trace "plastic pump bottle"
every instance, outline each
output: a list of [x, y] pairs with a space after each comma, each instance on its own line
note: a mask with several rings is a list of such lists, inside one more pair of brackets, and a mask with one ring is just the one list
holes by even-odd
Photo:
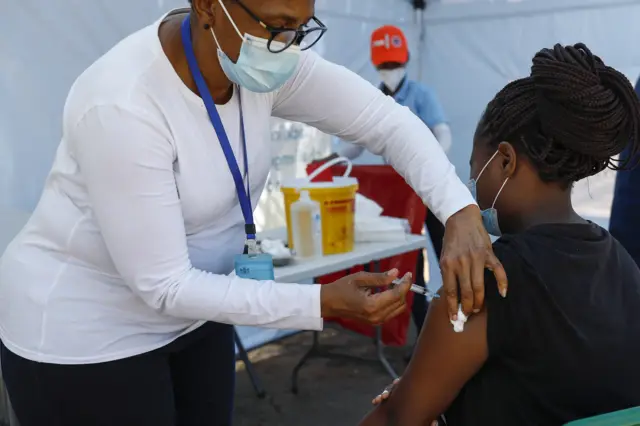
[[299, 200], [295, 202], [291, 205], [291, 220], [294, 249], [298, 257], [307, 258], [322, 256], [322, 238], [321, 221], [320, 204], [310, 198], [308, 191], [301, 191]]

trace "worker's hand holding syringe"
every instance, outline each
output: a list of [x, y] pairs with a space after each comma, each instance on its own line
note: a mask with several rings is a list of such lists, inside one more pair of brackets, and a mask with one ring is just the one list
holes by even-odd
[[[362, 272], [342, 278], [333, 283], [321, 286], [321, 317], [326, 318], [332, 318], [339, 317], [356, 319], [370, 324], [377, 325], [381, 324], [403, 312], [406, 308], [406, 294], [411, 291], [437, 299], [440, 296], [412, 283], [412, 274], [408, 273], [401, 278], [398, 277], [399, 272], [396, 268], [384, 273], [372, 273]], [[386, 287], [388, 291], [381, 291]]]
[[[361, 272], [341, 278], [334, 282], [320, 287], [321, 305], [321, 317], [326, 318], [348, 318], [375, 325], [379, 325], [407, 310], [406, 295], [410, 289], [412, 281], [412, 276], [409, 272], [401, 278], [398, 277], [399, 272], [396, 268], [384, 273], [375, 273]], [[375, 291], [386, 289], [388, 291]], [[397, 285], [391, 285], [394, 281]]]

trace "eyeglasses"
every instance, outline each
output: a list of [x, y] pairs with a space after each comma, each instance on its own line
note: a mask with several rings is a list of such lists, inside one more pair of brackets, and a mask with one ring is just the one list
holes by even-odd
[[314, 16], [312, 20], [315, 26], [309, 27], [309, 23], [305, 24], [300, 28], [296, 29], [288, 28], [278, 28], [265, 24], [262, 20], [240, 1], [238, 0], [236, 2], [245, 12], [270, 33], [267, 45], [268, 50], [273, 53], [279, 53], [294, 45], [300, 46], [302, 50], [307, 50], [316, 44], [322, 37], [328, 28], [318, 19]]

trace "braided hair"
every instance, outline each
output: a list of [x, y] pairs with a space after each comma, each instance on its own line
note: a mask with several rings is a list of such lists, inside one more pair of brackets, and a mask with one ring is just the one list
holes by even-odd
[[523, 151], [537, 169], [541, 180], [548, 182], [557, 182], [567, 186], [586, 177], [594, 175], [607, 168], [617, 170], [628, 168], [630, 161], [619, 161], [613, 158], [630, 145], [630, 160], [637, 153], [640, 142], [640, 102], [627, 78], [616, 70], [606, 65], [582, 43], [564, 47], [557, 43], [553, 49], [543, 49], [534, 56], [530, 76], [511, 82], [501, 90], [487, 106], [478, 128], [479, 136], [487, 137], [494, 146], [505, 140], [511, 142], [517, 150]]

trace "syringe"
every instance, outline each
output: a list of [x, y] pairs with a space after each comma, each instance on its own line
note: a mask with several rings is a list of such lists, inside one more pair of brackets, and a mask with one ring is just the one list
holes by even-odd
[[[411, 284], [410, 291], [414, 292], [414, 293], [429, 297], [430, 298], [440, 298], [440, 295], [424, 287], [415, 284]], [[402, 283], [402, 279], [397, 279], [391, 282], [391, 288]]]

